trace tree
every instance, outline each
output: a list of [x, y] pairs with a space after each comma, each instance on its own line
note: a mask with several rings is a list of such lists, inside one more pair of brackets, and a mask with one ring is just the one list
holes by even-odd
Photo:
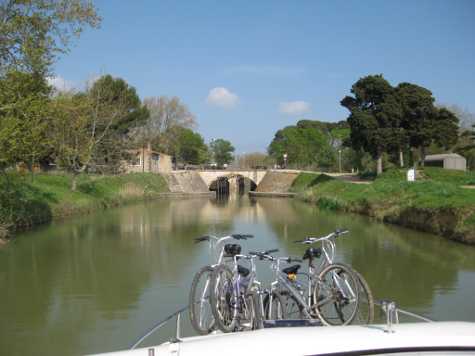
[[190, 129], [177, 126], [175, 129], [177, 132], [177, 140], [178, 142], [176, 156], [179, 161], [184, 162], [191, 164], [201, 164], [206, 162], [208, 158], [208, 149], [206, 145], [202, 136], [198, 133], [194, 132]]
[[425, 156], [427, 147], [434, 143], [446, 149], [450, 148], [457, 142], [458, 134], [458, 118], [449, 110], [445, 108], [437, 108], [434, 104], [435, 101], [430, 90], [414, 84], [408, 83], [400, 83], [396, 89], [397, 95], [401, 104], [403, 112], [403, 117], [402, 126], [406, 132], [409, 146], [420, 150], [421, 165], [424, 165]]
[[177, 149], [177, 139], [176, 135], [179, 131], [175, 130], [176, 127], [187, 128], [191, 128], [195, 127], [196, 123], [194, 115], [190, 112], [184, 103], [177, 97], [168, 98], [164, 96], [162, 97], [149, 97], [144, 99], [143, 103], [150, 114], [147, 120], [133, 130], [130, 135], [135, 143], [140, 146], [145, 147], [146, 144], [151, 143], [154, 148], [165, 152], [171, 154]]
[[257, 167], [265, 167], [273, 165], [273, 160], [267, 154], [258, 152], [253, 152], [241, 155], [237, 159], [238, 167], [244, 169], [254, 169]]
[[18, 162], [24, 162], [31, 168], [33, 164], [38, 162], [44, 155], [48, 153], [51, 147], [47, 134], [49, 113], [49, 100], [50, 89], [42, 75], [10, 71], [0, 82], [0, 167], [4, 168]]
[[437, 110], [434, 105], [435, 100], [432, 95], [432, 92], [427, 89], [417, 85], [409, 83], [402, 83], [397, 86], [396, 90], [403, 109], [403, 120], [402, 125], [406, 131], [410, 147], [417, 148], [420, 150], [422, 165], [424, 162], [426, 148], [433, 142], [435, 129], [434, 120], [437, 114]]
[[76, 189], [77, 176], [81, 173], [86, 171], [92, 166], [102, 166], [117, 167], [120, 163], [124, 148], [124, 134], [143, 113], [140, 101], [133, 88], [129, 87], [122, 79], [115, 79], [109, 76], [105, 76], [96, 81], [92, 87], [84, 93], [73, 94], [63, 94], [54, 98], [53, 105], [54, 112], [52, 130], [52, 136], [55, 140], [57, 162], [60, 167], [73, 174], [72, 190]]
[[100, 134], [101, 139], [96, 143], [93, 156], [89, 163], [106, 170], [114, 172], [118, 169], [123, 158], [123, 154], [128, 145], [128, 136], [134, 128], [145, 123], [149, 116], [149, 111], [141, 102], [134, 87], [129, 86], [126, 81], [120, 78], [115, 78], [110, 75], [104, 75], [96, 81], [93, 84], [87, 91], [88, 96], [92, 102], [96, 111], [92, 114], [96, 132]]
[[0, 5], [0, 76], [10, 70], [16, 70], [46, 74], [48, 68], [54, 61], [57, 54], [66, 52], [72, 37], [79, 37], [85, 26], [98, 27], [101, 20], [97, 13], [95, 8], [91, 1], [81, 0], [1, 0]]
[[221, 167], [225, 164], [229, 164], [233, 161], [233, 157], [232, 153], [236, 150], [229, 141], [222, 139], [211, 140], [210, 146], [210, 150], [216, 163]]
[[115, 78], [110, 75], [104, 75], [97, 80], [93, 84], [87, 91], [89, 97], [94, 98], [100, 106], [96, 107], [101, 111], [97, 113], [105, 118], [112, 113], [117, 113], [116, 107], [120, 106], [121, 110], [120, 115], [111, 123], [111, 129], [120, 134], [126, 134], [133, 128], [145, 123], [150, 114], [146, 106], [142, 105], [134, 87], [128, 85], [126, 81], [121, 78]]
[[144, 99], [144, 104], [150, 112], [150, 116], [149, 121], [153, 122], [153, 125], [160, 134], [164, 133], [171, 128], [177, 126], [185, 128], [195, 128], [196, 122], [194, 115], [190, 113], [185, 104], [181, 102], [180, 98], [176, 97], [169, 98], [165, 96], [161, 97], [149, 97]]
[[440, 107], [444, 107], [449, 110], [453, 113], [459, 118], [460, 128], [468, 130], [475, 125], [475, 113], [472, 112], [467, 109], [464, 109], [456, 105], [437, 105]]
[[[268, 149], [269, 154], [278, 162], [282, 164], [286, 163], [294, 166], [305, 167], [316, 165], [327, 169], [333, 165], [335, 161], [335, 150], [332, 146], [333, 139], [328, 128], [324, 122], [306, 120], [298, 121], [297, 126], [288, 126], [276, 132], [275, 136]], [[284, 154], [287, 154], [287, 162], [284, 162]]]
[[351, 130], [349, 139], [351, 147], [357, 151], [362, 149], [371, 154], [373, 158], [377, 160], [377, 174], [382, 173], [382, 157], [383, 153], [400, 147], [404, 144], [405, 134], [401, 129], [402, 110], [394, 89], [381, 75], [371, 75], [359, 79], [352, 87], [351, 92], [355, 97], [346, 96], [340, 103], [351, 112], [347, 120]]
[[458, 140], [459, 123], [459, 119], [454, 113], [449, 110], [445, 108], [441, 108], [436, 110], [433, 126], [434, 126], [434, 132], [433, 139], [436, 144], [441, 147], [447, 150], [456, 144]]

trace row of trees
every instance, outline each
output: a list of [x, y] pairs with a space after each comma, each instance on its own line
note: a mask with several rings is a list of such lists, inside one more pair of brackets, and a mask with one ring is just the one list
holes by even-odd
[[[37, 165], [49, 166], [53, 163], [59, 168], [77, 175], [87, 171], [117, 173], [130, 150], [151, 145], [154, 150], [172, 155], [176, 162], [202, 164], [213, 160], [222, 165], [231, 161], [234, 149], [228, 141], [222, 139], [214, 140], [208, 148], [201, 135], [193, 130], [196, 126], [196, 118], [178, 97], [150, 97], [141, 101], [134, 88], [121, 78], [104, 75], [83, 90], [66, 92], [56, 90], [48, 84], [52, 66], [58, 54], [67, 53], [71, 38], [79, 36], [85, 27], [98, 27], [101, 20], [91, 2], [86, 0], [26, 0], [20, 1], [8, 0], [0, 2], [0, 171], [23, 162], [31, 171]], [[75, 178], [71, 188], [75, 189]]]
[[268, 148], [269, 155], [281, 166], [286, 165], [289, 167], [314, 169], [315, 168], [327, 170], [334, 169], [338, 158], [338, 150], [345, 138], [349, 133], [349, 129], [346, 122], [330, 123], [308, 120], [301, 120], [295, 125], [286, 127], [277, 131], [274, 138]]
[[347, 96], [341, 101], [341, 105], [348, 109], [350, 114], [346, 121], [335, 123], [305, 120], [301, 120], [294, 126], [289, 126], [277, 131], [273, 140], [268, 148], [268, 152], [280, 165], [285, 164], [298, 168], [315, 168], [335, 171], [356, 169], [366, 172], [374, 167], [378, 174], [382, 172], [383, 165], [412, 166], [419, 161], [423, 164], [427, 153], [457, 152], [467, 158], [469, 168], [475, 168], [475, 118], [473, 114], [455, 107], [446, 108], [435, 104], [435, 99], [428, 89], [409, 83], [402, 83], [394, 87], [381, 75], [371, 75], [362, 78], [353, 85], [351, 90], [352, 96]]
[[399, 153], [400, 165], [404, 166], [403, 155], [404, 151], [420, 150], [420, 160], [423, 165], [427, 148], [434, 144], [445, 149], [449, 149], [457, 143], [459, 126], [457, 116], [448, 109], [435, 106], [435, 100], [431, 92], [427, 89], [411, 83], [401, 83], [394, 88], [382, 75], [371, 75], [360, 79], [352, 87], [351, 91], [354, 96], [347, 96], [341, 101], [341, 105], [351, 111], [347, 121], [350, 127], [349, 145], [356, 150], [362, 150], [370, 154], [377, 162], [377, 174], [382, 172], [382, 158], [384, 153]]
[[45, 78], [35, 73], [8, 71], [0, 81], [0, 162], [3, 169], [23, 161], [31, 170], [35, 164], [47, 165], [54, 163], [60, 168], [76, 175], [88, 171], [115, 173], [119, 171], [123, 160], [128, 158], [127, 153], [133, 148], [146, 147], [149, 143], [154, 150], [170, 154], [178, 162], [193, 164], [202, 164], [214, 160], [220, 165], [231, 162], [234, 149], [229, 141], [221, 139], [213, 140], [208, 148], [200, 134], [191, 129], [196, 126], [196, 120], [179, 98], [157, 97], [147, 98], [142, 102], [133, 87], [129, 86], [124, 80], [107, 75], [102, 76], [83, 92], [58, 92], [49, 86]]

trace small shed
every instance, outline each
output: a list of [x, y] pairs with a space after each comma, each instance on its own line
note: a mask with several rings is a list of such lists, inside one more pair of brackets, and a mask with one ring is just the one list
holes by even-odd
[[466, 159], [462, 156], [458, 154], [454, 153], [447, 153], [449, 154], [444, 154], [426, 155], [424, 162], [425, 166], [429, 166], [440, 167], [445, 169], [449, 169], [466, 171]]
[[161, 153], [152, 150], [150, 144], [148, 144], [147, 147], [142, 148], [133, 150], [129, 150], [128, 152], [131, 157], [131, 159], [123, 164], [123, 167], [126, 173], [139, 172], [162, 173], [166, 173], [172, 171], [172, 163], [171, 156]]

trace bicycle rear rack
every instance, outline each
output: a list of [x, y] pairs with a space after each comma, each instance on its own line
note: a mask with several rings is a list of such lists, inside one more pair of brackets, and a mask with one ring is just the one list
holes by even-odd
[[386, 315], [386, 328], [384, 331], [388, 333], [392, 333], [395, 332], [393, 328], [393, 324], [399, 324], [399, 314], [401, 314], [418, 319], [425, 322], [433, 322], [435, 321], [428, 318], [415, 313], [404, 310], [397, 307], [396, 302], [389, 300], [382, 300], [374, 302], [376, 303], [374, 304], [380, 306]]
[[130, 351], [134, 349], [138, 346], [148, 337], [156, 331], [167, 325], [167, 323], [175, 317], [176, 317], [175, 337], [169, 341], [175, 343], [180, 342], [181, 332], [181, 314], [188, 309], [188, 306], [185, 306], [175, 312], [164, 319], [157, 323], [148, 331], [135, 342], [130, 348]]

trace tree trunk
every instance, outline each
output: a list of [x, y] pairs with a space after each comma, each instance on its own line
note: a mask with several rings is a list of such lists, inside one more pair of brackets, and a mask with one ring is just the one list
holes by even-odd
[[142, 160], [141, 158], [142, 162], [142, 173], [146, 172], [145, 171], [145, 148], [143, 144], [142, 147]]
[[425, 164], [425, 155], [426, 157], [425, 148], [424, 146], [421, 146], [420, 149], [421, 167], [424, 168]]
[[400, 149], [399, 152], [400, 167], [403, 168], [404, 166], [404, 157], [402, 149]]
[[77, 174], [74, 173], [72, 179], [71, 187], [71, 191], [75, 192], [77, 189]]
[[377, 175], [378, 175], [382, 174], [383, 170], [382, 159], [382, 155], [380, 152], [377, 159]]

